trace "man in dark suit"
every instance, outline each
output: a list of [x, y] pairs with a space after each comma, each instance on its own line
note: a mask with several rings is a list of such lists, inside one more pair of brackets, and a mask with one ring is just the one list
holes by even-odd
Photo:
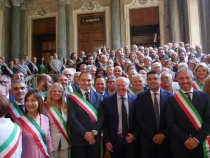
[[136, 106], [136, 115], [138, 124], [140, 128], [140, 135], [139, 140], [141, 147], [141, 158], [169, 158], [169, 153], [170, 155], [169, 148], [170, 144], [169, 143], [169, 138], [170, 132], [167, 126], [166, 117], [166, 105], [167, 97], [173, 93], [170, 93], [170, 92], [162, 90], [159, 85], [160, 83], [159, 74], [155, 71], [151, 71], [147, 73], [147, 82], [149, 89], [138, 94], [137, 97], [135, 104]]
[[34, 56], [32, 60], [34, 60], [30, 63], [29, 64], [28, 66], [32, 74], [36, 74], [40, 73], [40, 67], [37, 63], [37, 58], [35, 57]]
[[106, 84], [105, 78], [101, 76], [97, 76], [94, 80], [94, 86], [96, 90], [96, 92], [100, 93], [103, 97], [107, 97], [109, 95], [107, 94], [109, 93], [105, 92]]
[[103, 102], [104, 108], [105, 121], [104, 122], [104, 141], [106, 148], [109, 152], [112, 158], [134, 158], [137, 156], [136, 153], [136, 139], [138, 136], [139, 132], [138, 127], [136, 122], [135, 109], [134, 104], [133, 104], [136, 97], [135, 95], [129, 94], [127, 93], [127, 89], [129, 84], [129, 80], [128, 79], [123, 77], [120, 77], [116, 79], [116, 93], [105, 98]]
[[[168, 98], [166, 110], [167, 114], [167, 120], [168, 126], [172, 133], [172, 141], [171, 145], [173, 158], [202, 158], [207, 157], [208, 152], [204, 152], [203, 148], [203, 144], [210, 132], [210, 99], [206, 93], [192, 89], [192, 85], [193, 79], [193, 75], [190, 69], [186, 68], [181, 68], [177, 73], [177, 80], [181, 88], [178, 92]], [[201, 122], [199, 126], [199, 122]], [[196, 120], [197, 122], [193, 121]], [[209, 143], [206, 144], [209, 145]]]
[[[91, 90], [90, 89], [91, 85], [92, 77], [89, 73], [81, 73], [79, 80], [80, 89], [75, 92], [69, 96], [68, 101], [68, 108], [69, 106], [68, 115], [68, 120], [70, 127], [71, 135], [70, 133], [71, 150], [72, 158], [98, 158], [99, 156], [100, 144], [99, 142], [100, 138], [100, 133], [103, 123], [104, 120], [102, 102], [102, 96], [98, 93]], [[90, 107], [92, 108], [87, 108]]]

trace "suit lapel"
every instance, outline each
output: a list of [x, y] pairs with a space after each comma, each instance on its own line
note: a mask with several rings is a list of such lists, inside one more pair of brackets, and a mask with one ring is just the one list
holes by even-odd
[[161, 114], [164, 107], [163, 108], [167, 95], [166, 97], [164, 91], [160, 89], [160, 116], [161, 118]]
[[128, 105], [129, 109], [128, 107], [129, 111], [129, 119], [128, 117], [129, 121], [129, 122], [128, 126], [129, 124], [128, 129], [129, 129], [131, 124], [132, 124], [131, 120], [132, 122], [131, 118], [132, 108], [132, 104], [131, 100], [132, 102], [130, 95], [128, 93]]

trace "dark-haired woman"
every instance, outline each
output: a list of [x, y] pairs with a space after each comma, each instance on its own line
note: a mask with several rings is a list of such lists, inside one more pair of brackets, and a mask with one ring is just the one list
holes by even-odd
[[49, 119], [44, 115], [42, 115], [43, 107], [43, 103], [42, 98], [38, 90], [32, 90], [28, 92], [27, 93], [25, 97], [25, 115], [24, 115], [19, 118], [17, 122], [22, 129], [23, 133], [22, 144], [23, 149], [21, 157], [24, 158], [45, 158], [52, 157], [52, 153], [53, 149], [52, 144], [50, 133]]

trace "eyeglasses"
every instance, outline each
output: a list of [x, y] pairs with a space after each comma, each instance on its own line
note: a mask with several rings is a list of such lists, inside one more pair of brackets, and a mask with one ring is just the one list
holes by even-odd
[[0, 84], [9, 84], [9, 81], [0, 81]]
[[116, 85], [116, 87], [119, 87], [117, 88], [122, 87], [126, 87], [126, 85], [124, 84], [122, 85]]
[[22, 75], [14, 74], [15, 77], [19, 77], [24, 78], [24, 76]]
[[52, 90], [52, 93], [56, 93], [60, 94], [64, 92], [60, 90]]

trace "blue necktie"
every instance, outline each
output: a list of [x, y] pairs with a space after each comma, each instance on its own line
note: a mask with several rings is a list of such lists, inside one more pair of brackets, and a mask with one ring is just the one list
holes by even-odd
[[89, 92], [87, 92], [85, 93], [86, 97], [86, 99], [90, 104], [89, 94], [88, 96]]
[[186, 94], [188, 99], [189, 99], [190, 102], [192, 102], [190, 94], [190, 92], [188, 93], [184, 93]]
[[22, 104], [20, 105], [19, 106], [19, 107], [23, 113], [25, 112], [24, 109], [24, 105]]
[[156, 120], [157, 128], [158, 133], [159, 131], [159, 126], [160, 118], [159, 113], [159, 109], [157, 97], [156, 98], [157, 93], [154, 93], [154, 107]]

